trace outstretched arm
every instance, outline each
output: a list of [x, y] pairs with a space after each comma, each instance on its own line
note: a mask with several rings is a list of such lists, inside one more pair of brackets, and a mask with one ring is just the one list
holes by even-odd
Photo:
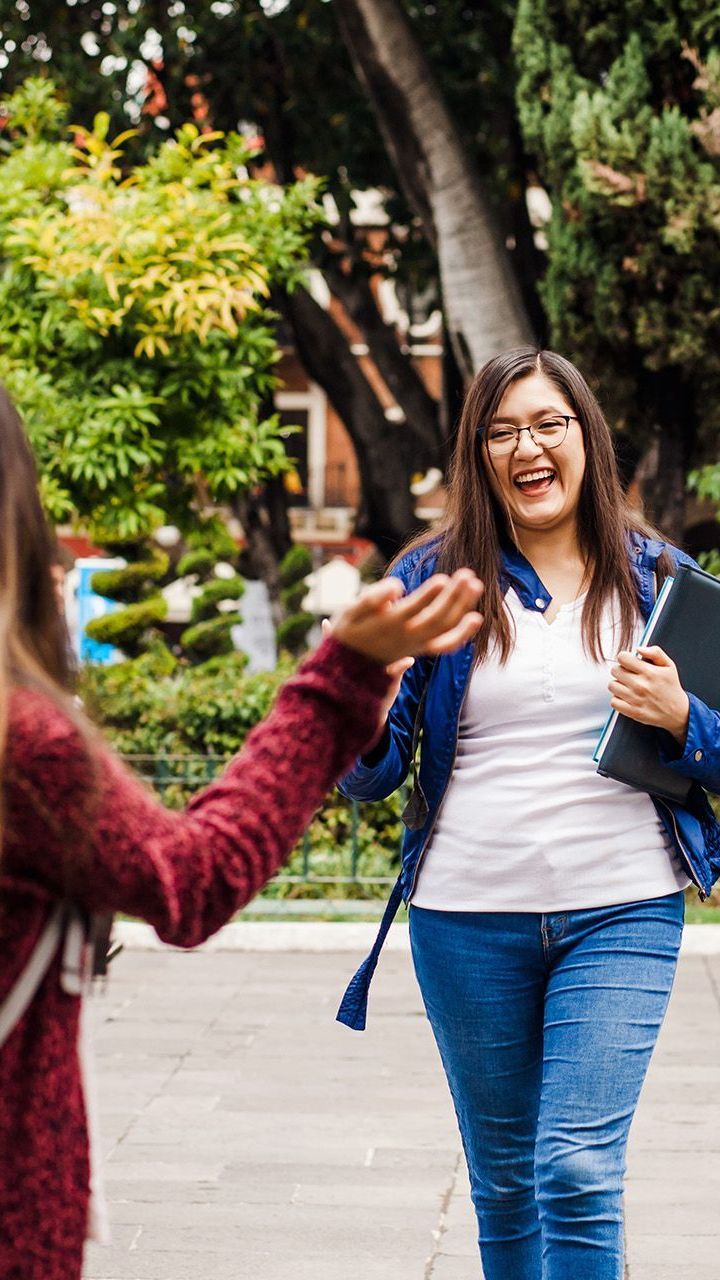
[[107, 748], [99, 748], [92, 759], [77, 727], [48, 699], [24, 690], [16, 692], [7, 765], [7, 872], [41, 880], [55, 893], [66, 894], [90, 910], [123, 911], [149, 920], [164, 940], [187, 947], [199, 943], [252, 898], [281, 865], [330, 786], [376, 734], [388, 681], [383, 664], [438, 643], [452, 645], [477, 623], [469, 607], [475, 595], [475, 580], [470, 575], [452, 580], [445, 578], [400, 601], [394, 584], [380, 583], [341, 615], [339, 629], [343, 642], [328, 638], [283, 688], [269, 717], [251, 733], [244, 748], [219, 779], [197, 796], [183, 813], [168, 813]]

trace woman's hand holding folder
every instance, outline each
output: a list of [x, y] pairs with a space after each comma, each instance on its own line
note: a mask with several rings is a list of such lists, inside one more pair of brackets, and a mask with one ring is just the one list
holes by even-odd
[[612, 708], [633, 720], [665, 730], [673, 736], [681, 747], [685, 744], [689, 714], [689, 699], [680, 682], [676, 665], [668, 655], [657, 645], [639, 648], [635, 653], [621, 651], [617, 656], [617, 664], [611, 668], [612, 679], [609, 684]]

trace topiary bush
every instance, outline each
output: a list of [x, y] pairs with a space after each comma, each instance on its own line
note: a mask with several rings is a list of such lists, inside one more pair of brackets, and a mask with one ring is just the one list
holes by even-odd
[[200, 581], [204, 581], [212, 576], [216, 558], [212, 551], [206, 548], [198, 548], [186, 552], [179, 561], [176, 568], [177, 576], [182, 577], [190, 575], [196, 575]]
[[306, 612], [301, 612], [292, 615], [280, 623], [277, 629], [277, 642], [280, 649], [287, 650], [290, 654], [297, 655], [306, 647], [307, 636], [315, 621], [314, 615]]
[[159, 552], [151, 559], [139, 560], [119, 568], [99, 571], [92, 575], [91, 588], [100, 595], [122, 602], [137, 602], [138, 597], [146, 593], [148, 589], [162, 582], [167, 576], [169, 568], [169, 557], [163, 552]]
[[199, 622], [183, 631], [180, 637], [180, 644], [190, 658], [201, 661], [216, 656], [233, 653], [233, 646], [231, 628], [242, 621], [242, 615], [234, 613], [211, 618], [210, 620]]
[[279, 576], [281, 587], [286, 588], [292, 586], [312, 572], [312, 557], [308, 548], [301, 544], [296, 544], [284, 556], [279, 567]]
[[[212, 578], [204, 587], [201, 593], [193, 599], [191, 609], [191, 620], [194, 624], [216, 616], [217, 606], [226, 599], [237, 600], [241, 598], [245, 591], [245, 581], [237, 574], [234, 578]], [[241, 620], [239, 615], [234, 615], [237, 620]]]
[[141, 602], [129, 605], [121, 610], [92, 620], [86, 624], [86, 633], [92, 639], [100, 643], [108, 643], [122, 649], [131, 657], [135, 657], [149, 646], [158, 637], [154, 629], [165, 619], [167, 612], [167, 604], [163, 597], [156, 596]]
[[280, 599], [283, 606], [288, 614], [293, 614], [299, 610], [303, 600], [308, 593], [308, 589], [304, 581], [302, 580], [297, 583], [282, 589], [280, 593]]

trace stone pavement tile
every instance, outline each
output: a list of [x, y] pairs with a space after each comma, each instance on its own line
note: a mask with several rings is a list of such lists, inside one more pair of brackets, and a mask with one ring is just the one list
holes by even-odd
[[[99, 1253], [89, 1260], [84, 1280], [256, 1280], [261, 1276], [263, 1280], [374, 1280], [416, 1280], [424, 1275], [414, 1259], [394, 1259], [390, 1270], [385, 1256], [358, 1257], [350, 1245], [346, 1253], [337, 1265], [322, 1254], [294, 1258], [280, 1257], [270, 1253], [260, 1255], [229, 1255], [209, 1252], [200, 1256], [174, 1253], [157, 1260], [130, 1255], [99, 1260]], [[465, 1280], [464, 1276], [457, 1275], [453, 1280]], [[468, 1280], [479, 1280], [478, 1276], [468, 1276]], [[450, 1272], [444, 1274], [452, 1280]]]
[[629, 1280], [718, 1280], [719, 1269], [717, 1258], [709, 1263], [703, 1264], [696, 1261], [682, 1265], [673, 1264], [667, 1265], [663, 1262], [653, 1261], [646, 1263], [633, 1261], [627, 1272]]
[[478, 1229], [475, 1214], [471, 1203], [458, 1197], [453, 1197], [444, 1215], [438, 1248], [440, 1252], [453, 1256], [478, 1258]]
[[133, 1252], [120, 1252], [112, 1248], [91, 1246], [87, 1249], [84, 1274], [85, 1280], [251, 1280], [262, 1272], [255, 1269], [264, 1265], [266, 1254], [259, 1259], [239, 1254], [237, 1250], [220, 1251], [209, 1248], [198, 1252], [172, 1251], [162, 1255]]
[[296, 1185], [292, 1194], [293, 1202], [297, 1204], [330, 1206], [335, 1205], [356, 1205], [368, 1209], [390, 1205], [397, 1211], [422, 1207], [431, 1212], [434, 1220], [440, 1216], [444, 1197], [443, 1190], [438, 1185], [438, 1180], [433, 1171], [426, 1180], [420, 1176], [411, 1178], [405, 1177], [400, 1181], [380, 1181], [376, 1176], [371, 1183], [352, 1182], [341, 1185], [326, 1184], [319, 1186], [301, 1182]]
[[639, 1181], [650, 1183], [658, 1181], [680, 1188], [691, 1189], [698, 1186], [699, 1182], [713, 1184], [720, 1182], [720, 1134], [715, 1150], [691, 1151], [676, 1151], [636, 1152], [631, 1140], [629, 1151], [629, 1172], [627, 1182], [630, 1187]]
[[417, 1247], [411, 1252], [397, 1248], [383, 1237], [373, 1240], [370, 1251], [360, 1246], [357, 1241], [346, 1238], [339, 1253], [331, 1254], [322, 1241], [316, 1241], [313, 1249], [304, 1252], [282, 1236], [268, 1241], [265, 1249], [259, 1251], [245, 1247], [229, 1248], [213, 1248], [198, 1241], [196, 1249], [174, 1249], [162, 1252], [135, 1250], [129, 1253], [96, 1246], [87, 1249], [84, 1280], [257, 1280], [261, 1275], [263, 1280], [378, 1280], [415, 1280], [425, 1274], [427, 1259]]
[[474, 1223], [468, 1223], [461, 1227], [459, 1225], [448, 1229], [442, 1234], [439, 1247], [442, 1254], [460, 1259], [479, 1259], [479, 1249], [477, 1237], [477, 1228]]
[[166, 1206], [170, 1212], [174, 1206], [184, 1207], [186, 1222], [189, 1216], [195, 1217], [208, 1207], [232, 1207], [239, 1201], [261, 1205], [290, 1203], [296, 1184], [275, 1178], [262, 1182], [248, 1178], [242, 1189], [232, 1184], [222, 1184], [201, 1179], [169, 1181], [149, 1180], [144, 1168], [141, 1176], [129, 1178], [117, 1176], [109, 1164], [105, 1181], [107, 1197], [110, 1204], [112, 1221], [135, 1221], [139, 1223], [152, 1216], [155, 1206]]
[[[640, 1202], [635, 1198], [626, 1194], [625, 1201], [625, 1213], [628, 1236], [633, 1240], [650, 1235], [661, 1227], [663, 1234], [675, 1237], [703, 1235], [707, 1231], [708, 1215], [714, 1212], [705, 1195], [701, 1195], [699, 1185], [694, 1194], [688, 1190], [681, 1199], [673, 1198], [668, 1194], [653, 1201]], [[720, 1276], [720, 1240], [718, 1240], [718, 1273]]]
[[373, 1257], [385, 1252], [390, 1259], [414, 1254], [419, 1264], [432, 1253], [434, 1242], [427, 1215], [421, 1212], [398, 1214], [392, 1206], [368, 1214], [364, 1207], [336, 1207], [334, 1211], [324, 1206], [307, 1207], [291, 1205], [272, 1215], [239, 1211], [235, 1220], [162, 1226], [142, 1224], [134, 1229], [129, 1223], [113, 1235], [112, 1248], [117, 1254], [126, 1251], [140, 1254], [178, 1252], [201, 1252], [204, 1248], [260, 1254], [271, 1250], [276, 1242], [292, 1242], [292, 1248], [298, 1256], [306, 1256], [321, 1249], [331, 1257], [339, 1259], [352, 1242], [352, 1249]]
[[474, 1259], [443, 1255], [441, 1252], [433, 1261], [432, 1267], [428, 1274], [428, 1280], [482, 1280], [483, 1274], [478, 1253]]
[[221, 1161], [195, 1163], [192, 1158], [193, 1152], [185, 1153], [188, 1158], [182, 1162], [176, 1161], [175, 1156], [164, 1162], [151, 1156], [135, 1161], [126, 1159], [121, 1147], [116, 1149], [106, 1167], [108, 1182], [117, 1177], [129, 1183], [146, 1180], [159, 1185], [169, 1183], [200, 1184], [204, 1182], [218, 1182], [224, 1167]]
[[202, 1237], [210, 1238], [214, 1229], [234, 1229], [238, 1224], [283, 1226], [289, 1222], [289, 1212], [308, 1221], [320, 1217], [320, 1226], [333, 1220], [333, 1213], [344, 1221], [361, 1214], [365, 1221], [378, 1221], [390, 1218], [393, 1224], [407, 1220], [408, 1215], [422, 1215], [424, 1224], [438, 1222], [444, 1198], [435, 1183], [426, 1185], [416, 1183], [412, 1186], [351, 1184], [346, 1187], [304, 1187], [300, 1184], [283, 1184], [252, 1188], [240, 1197], [223, 1193], [212, 1199], [199, 1199], [196, 1187], [194, 1199], [170, 1197], [164, 1193], [158, 1199], [127, 1199], [126, 1195], [112, 1197], [112, 1218], [114, 1224], [164, 1228], [186, 1227], [191, 1219]]
[[666, 1234], [657, 1234], [629, 1237], [627, 1257], [630, 1280], [639, 1280], [639, 1273], [653, 1271], [656, 1276], [664, 1269], [666, 1275], [671, 1275], [678, 1280], [693, 1280], [704, 1273], [716, 1280], [720, 1272], [720, 1248], [717, 1234], [694, 1236]]

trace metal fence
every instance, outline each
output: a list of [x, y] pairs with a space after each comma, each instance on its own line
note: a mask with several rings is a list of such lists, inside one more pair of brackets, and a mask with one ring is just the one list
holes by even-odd
[[[337, 840], [328, 833], [327, 844], [335, 846], [330, 856], [314, 847], [313, 832], [322, 829], [323, 807], [305, 832], [290, 861], [290, 868], [280, 872], [272, 882], [277, 885], [337, 886], [346, 890], [352, 886], [362, 889], [377, 886], [379, 891], [396, 880], [397, 871], [392, 869], [399, 863], [401, 840], [399, 812], [406, 796], [401, 788], [397, 802], [398, 820], [386, 819], [386, 827], [391, 833], [390, 840], [384, 840], [373, 861], [385, 864], [376, 871], [365, 866], [368, 861], [368, 827], [374, 828], [374, 806], [347, 800], [337, 794], [328, 802], [335, 815], [335, 826], [342, 827], [343, 837]], [[212, 755], [125, 755], [125, 763], [145, 780], [168, 807], [179, 808], [218, 775], [228, 762], [228, 757]], [[337, 822], [337, 811], [341, 810], [341, 822]]]

